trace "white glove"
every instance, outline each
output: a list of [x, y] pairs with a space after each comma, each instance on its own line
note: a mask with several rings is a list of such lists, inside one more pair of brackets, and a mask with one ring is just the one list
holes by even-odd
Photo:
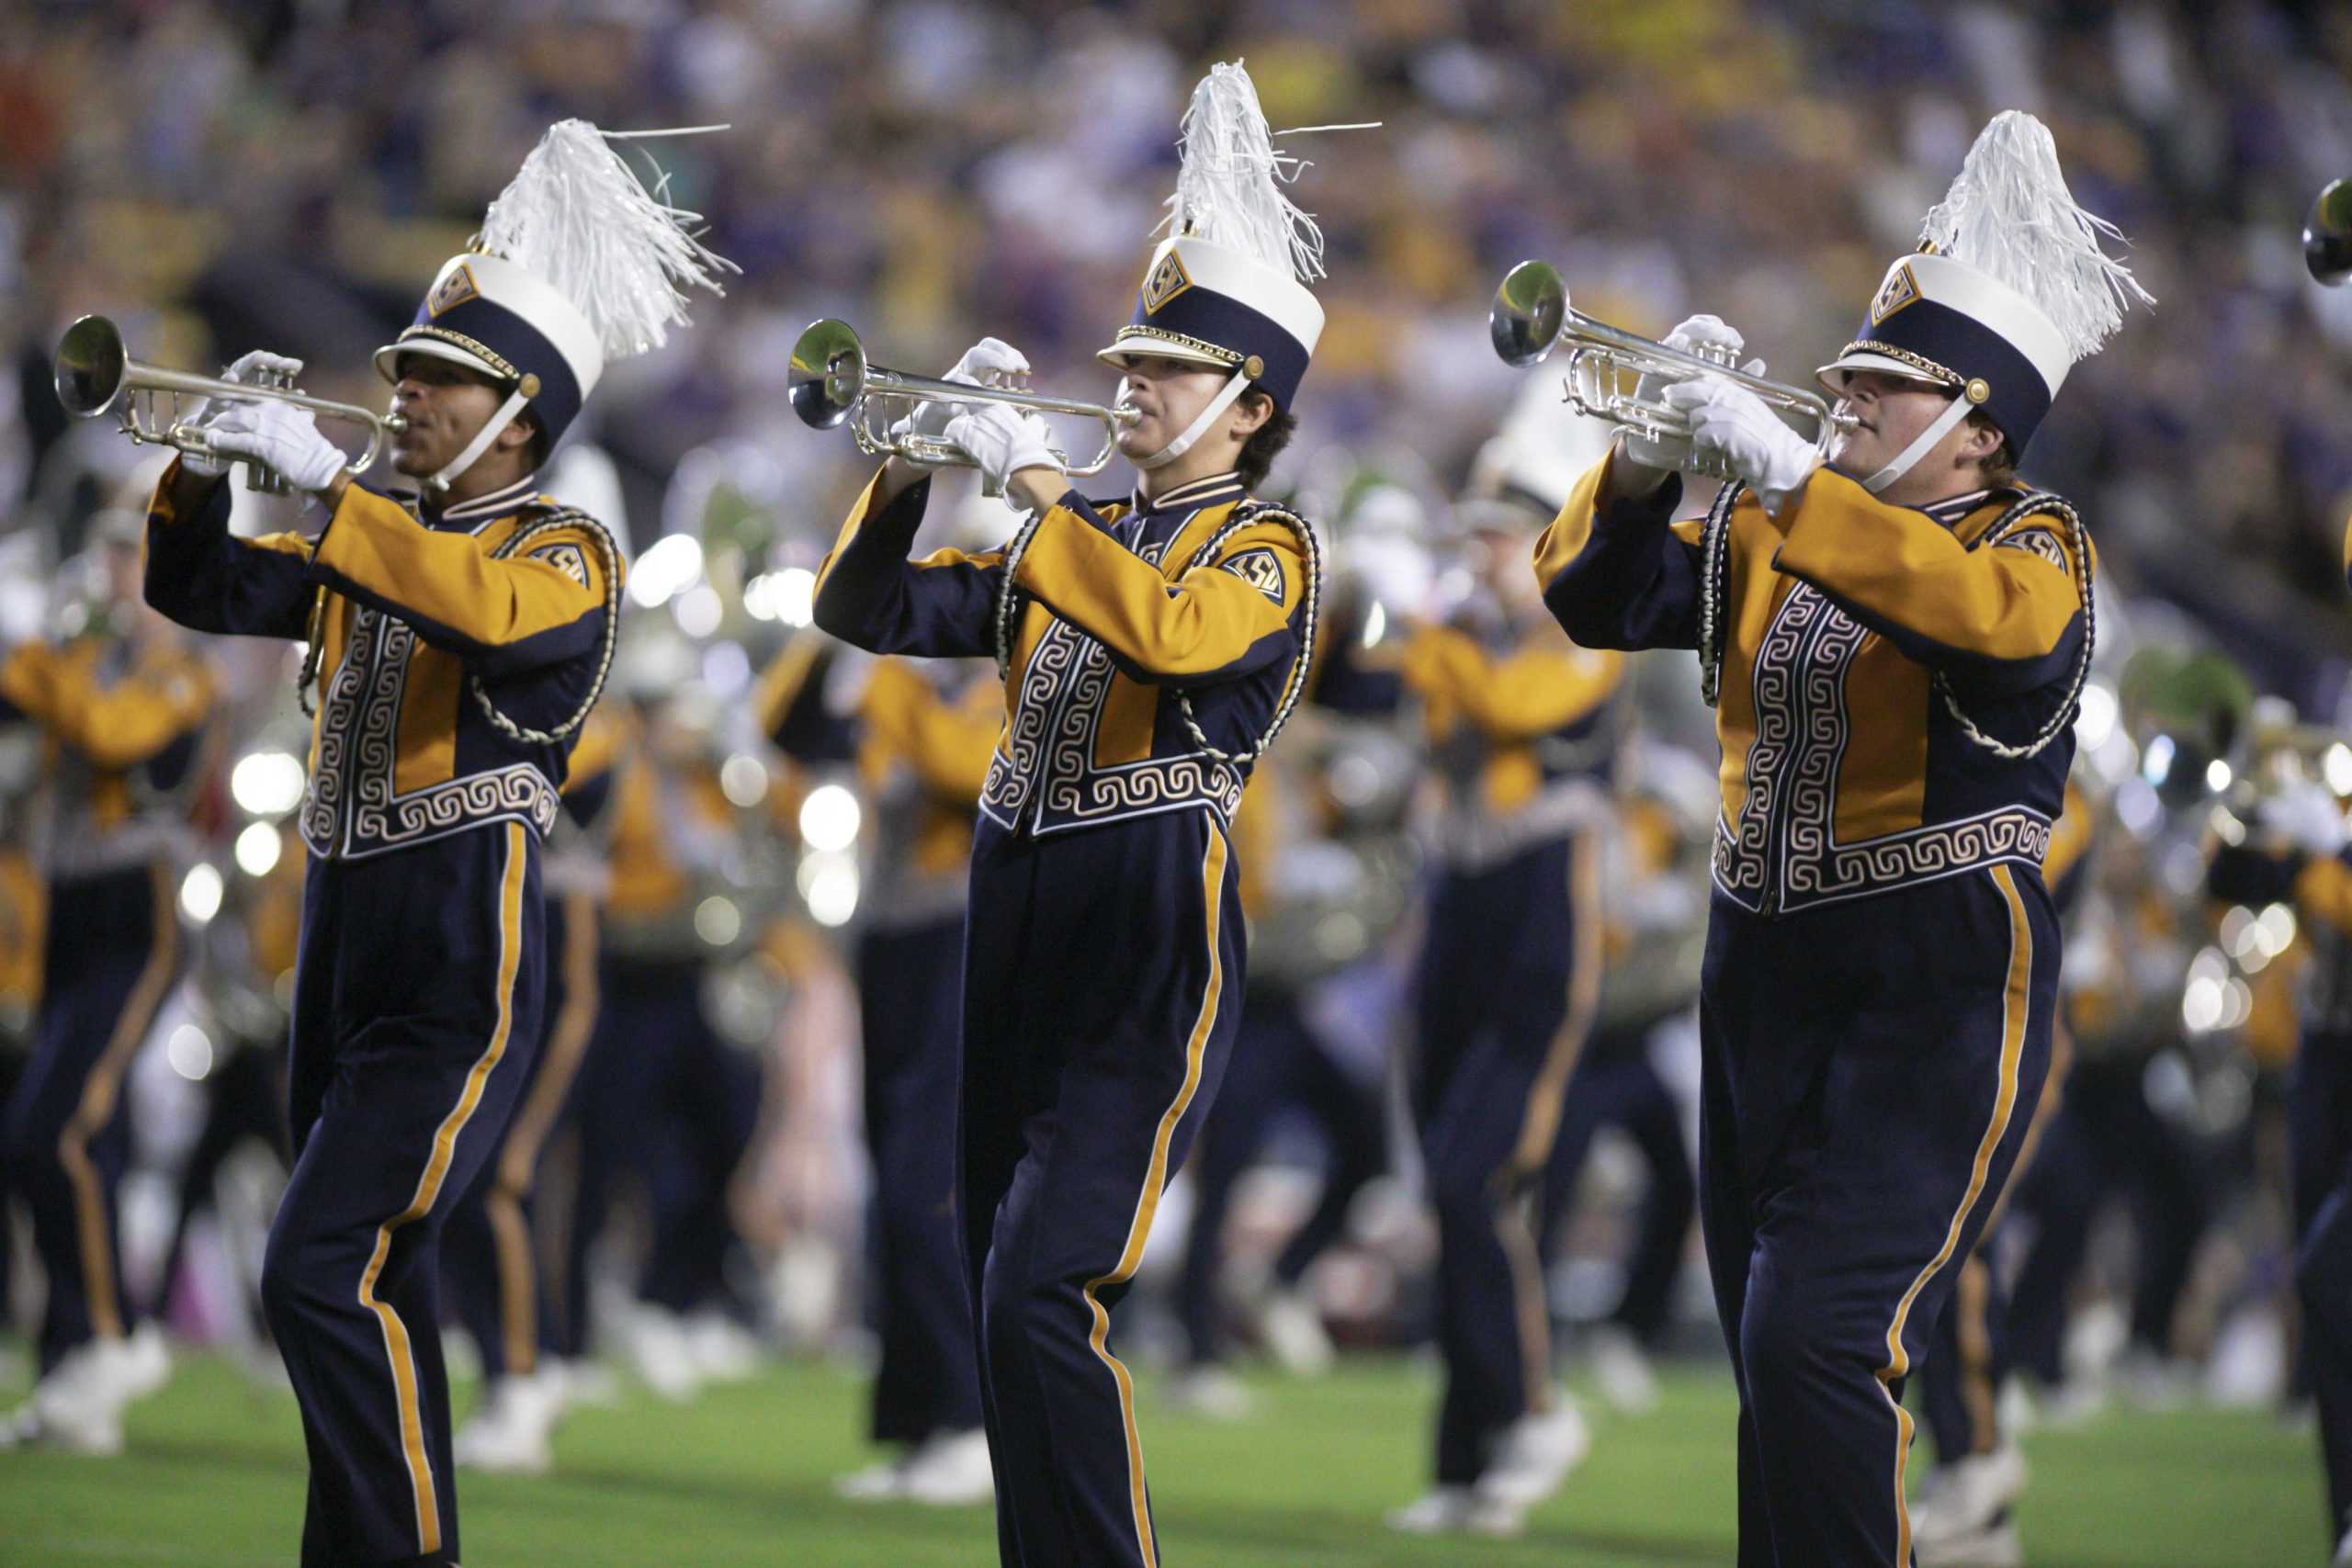
[[1062, 459], [1046, 446], [1043, 423], [1035, 417], [1002, 404], [981, 402], [951, 418], [942, 435], [970, 455], [982, 476], [983, 494], [1003, 496], [1012, 474], [1029, 468], [1046, 468], [1057, 473], [1064, 471]]
[[[292, 379], [303, 369], [304, 361], [262, 351], [251, 351], [242, 355], [222, 372], [221, 379], [243, 385], [256, 384], [268, 376]], [[198, 399], [188, 410], [181, 424], [209, 430], [228, 408], [239, 406], [239, 399]], [[223, 457], [190, 453], [182, 455], [181, 464], [184, 470], [208, 477], [218, 477], [225, 473], [230, 462]]]
[[[1692, 353], [1721, 348], [1735, 358], [1744, 348], [1744, 336], [1716, 316], [1703, 313], [1686, 319], [1662, 340], [1665, 346]], [[1691, 446], [1689, 439], [1670, 436], [1651, 439], [1629, 430], [1625, 436], [1625, 454], [1630, 460], [1658, 469], [1678, 469], [1690, 466]], [[1658, 378], [1643, 377], [1636, 396], [1645, 400], [1654, 397]], [[1749, 375], [1762, 375], [1765, 366], [1761, 358], [1750, 361], [1744, 368]]]
[[2315, 857], [2333, 857], [2346, 845], [2347, 833], [2345, 813], [2335, 795], [2322, 784], [2307, 782], [2289, 785], [2278, 795], [2261, 802], [2256, 815], [2263, 832]]
[[[972, 345], [942, 379], [967, 385], [1009, 385], [1013, 378], [1028, 376], [1031, 366], [1022, 353], [998, 339], [988, 337]], [[977, 405], [943, 400], [927, 400], [914, 403], [907, 414], [891, 424], [888, 434], [895, 442], [910, 434], [933, 437], [943, 436], [949, 422], [961, 411]]]
[[279, 401], [262, 401], [230, 405], [208, 428], [217, 452], [259, 464], [284, 477], [294, 490], [309, 492], [324, 491], [347, 465], [344, 453], [317, 431], [311, 412]]
[[1732, 471], [1755, 491], [1766, 509], [1775, 513], [1822, 461], [1818, 452], [1772, 412], [1756, 394], [1720, 377], [1709, 376], [1668, 387], [1665, 400], [1691, 417], [1693, 450], [1700, 455], [1722, 453]]

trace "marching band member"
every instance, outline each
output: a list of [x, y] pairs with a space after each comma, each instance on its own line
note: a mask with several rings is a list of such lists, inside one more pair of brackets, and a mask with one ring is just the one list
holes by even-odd
[[534, 1224], [539, 1169], [571, 1098], [599, 1016], [600, 911], [611, 876], [593, 826], [611, 791], [621, 726], [601, 707], [582, 726], [560, 791], [564, 821], [553, 830], [541, 862], [547, 964], [544, 1038], [524, 1069], [515, 1111], [499, 1136], [479, 1180], [459, 1197], [444, 1235], [444, 1280], [455, 1312], [477, 1345], [482, 1371], [482, 1395], [476, 1412], [453, 1437], [456, 1463], [483, 1470], [541, 1473], [552, 1466], [548, 1439], [564, 1401], [557, 1303], [541, 1273]]
[[2074, 204], [2040, 122], [2013, 111], [1993, 120], [1925, 228], [1926, 247], [1891, 265], [1855, 343], [1821, 374], [1855, 422], [1828, 467], [1752, 392], [1713, 375], [1665, 389], [1690, 422], [1693, 450], [1737, 473], [1704, 523], [1670, 525], [1680, 480], [1623, 444], [1582, 481], [1534, 553], [1547, 604], [1587, 646], [1699, 648], [1718, 712], [1724, 798], [1702, 991], [1702, 1215], [1719, 1310], [1739, 1389], [1740, 1562], [1747, 1565], [1905, 1563], [1912, 1551], [1904, 1479], [1912, 1428], [1900, 1392], [2012, 1167], [2049, 1065], [2060, 935], [2040, 869], [2074, 750], [2070, 724], [2091, 650], [2091, 547], [2071, 507], [2018, 488], [2013, 468], [2071, 366], [2115, 331], [2136, 284], [2098, 245], [2104, 225]]
[[39, 838], [47, 884], [47, 937], [31, 1056], [6, 1105], [4, 1135], [10, 1184], [26, 1198], [49, 1292], [38, 1344], [40, 1378], [30, 1402], [0, 1431], [0, 1445], [39, 1441], [98, 1454], [119, 1450], [122, 1405], [162, 1382], [166, 1355], [153, 1325], [141, 1326], [121, 1277], [117, 1192], [131, 1156], [124, 1075], [181, 971], [180, 873], [194, 846], [178, 785], [195, 776], [200, 741], [216, 696], [208, 667], [136, 599], [140, 556], [136, 514], [105, 513], [127, 525], [102, 525], [92, 554], [101, 576], [85, 625], [62, 642], [20, 644], [0, 665], [0, 721], [36, 725], [44, 736], [46, 825]]
[[[299, 820], [310, 851], [293, 1011], [289, 1101], [296, 1166], [273, 1226], [263, 1281], [265, 1305], [300, 1404], [311, 1468], [302, 1562], [455, 1563], [458, 1540], [447, 1387], [436, 1320], [439, 1231], [452, 1202], [480, 1174], [540, 1037], [546, 979], [538, 842], [554, 820], [573, 732], [601, 688], [618, 597], [618, 561], [602, 527], [537, 491], [531, 481], [594, 387], [606, 357], [641, 351], [684, 318], [677, 281], [705, 284], [710, 258], [583, 121], [555, 126], [490, 210], [475, 249], [445, 264], [409, 328], [375, 355], [405, 423], [389, 455], [417, 494], [383, 494], [355, 481], [307, 412], [279, 400], [226, 401], [203, 411], [216, 457], [182, 457], [158, 483], [148, 525], [148, 601], [196, 630], [306, 640], [321, 680], [309, 787]], [[270, 468], [330, 513], [321, 536], [232, 536], [221, 470], [230, 457]], [[299, 363], [249, 355], [231, 379]]]
[[[1194, 93], [1170, 228], [1143, 280], [1134, 317], [1102, 355], [1123, 372], [1121, 401], [1136, 414], [1117, 441], [1141, 475], [1132, 500], [1094, 503], [1069, 488], [1033, 422], [1001, 404], [924, 406], [909, 417], [956, 443], [1032, 516], [1002, 551], [906, 557], [929, 496], [927, 477], [894, 457], [858, 502], [819, 576], [815, 619], [823, 628], [873, 651], [961, 657], [1001, 654], [1009, 711], [979, 802], [965, 953], [960, 1193], [1003, 1562], [1022, 1568], [1143, 1568], [1158, 1562], [1131, 1380], [1109, 1346], [1110, 1311], [1131, 1282], [1164, 1189], [1215, 1096], [1232, 1039], [1245, 948], [1228, 828], [1250, 766], [1295, 701], [1311, 649], [1320, 554], [1304, 523], [1249, 498], [1290, 434], [1292, 404], [1323, 319], [1299, 276], [1319, 274], [1320, 235], [1283, 193], [1265, 121], [1245, 72], [1218, 64]], [[1024, 371], [1025, 362], [990, 339], [966, 356], [960, 373]]]
[[[762, 729], [798, 761], [854, 761], [875, 841], [858, 907], [855, 965], [863, 1056], [865, 1132], [873, 1171], [873, 1296], [881, 1331], [871, 1406], [870, 1439], [900, 1450], [895, 1459], [841, 1478], [836, 1490], [858, 1501], [897, 1498], [944, 1505], [986, 1501], [993, 1492], [955, 1213], [955, 1075], [960, 1023], [964, 912], [975, 814], [1002, 719], [1001, 688], [974, 661], [866, 660], [819, 637], [788, 645], [757, 698]], [[842, 718], [830, 718], [827, 691], [850, 683]]]
[[2316, 783], [2285, 791], [2263, 806], [2257, 831], [2237, 843], [2217, 846], [2209, 867], [2207, 891], [2214, 897], [2256, 908], [2286, 902], [2297, 910], [2318, 946], [2314, 977], [2305, 990], [2301, 1038], [2290, 1092], [2290, 1131], [2297, 1229], [2293, 1282], [2302, 1314], [2302, 1356], [2317, 1411], [2335, 1565], [2352, 1568], [2352, 858], [2343, 806]]
[[1552, 1493], [1589, 1448], [1582, 1415], [1553, 1384], [1548, 1312], [1532, 1223], [1532, 1194], [1559, 1130], [1564, 1094], [1597, 1012], [1601, 953], [1598, 824], [1619, 730], [1625, 656], [1573, 646], [1548, 615], [1521, 562], [1527, 536], [1553, 514], [1607, 437], [1544, 389], [1481, 453], [1460, 513], [1472, 534], [1476, 587], [1441, 621], [1422, 626], [1407, 648], [1403, 680], [1419, 699], [1444, 802], [1420, 962], [1410, 1097], [1439, 1229], [1438, 1333], [1447, 1374], [1434, 1427], [1435, 1490], [1390, 1518], [1400, 1530], [1516, 1534], [1526, 1508]]

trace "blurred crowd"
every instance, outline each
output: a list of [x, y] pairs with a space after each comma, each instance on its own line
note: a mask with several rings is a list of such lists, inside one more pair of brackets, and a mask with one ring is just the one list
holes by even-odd
[[[855, 322], [879, 361], [931, 373], [982, 333], [1018, 344], [1052, 391], [1108, 399], [1093, 350], [1125, 315], [1173, 165], [1171, 127], [1206, 53], [1246, 57], [1277, 129], [1382, 121], [1290, 139], [1328, 244], [1327, 331], [1275, 487], [1297, 486], [1356, 592], [1343, 633], [1374, 649], [1521, 568], [1450, 508], [1522, 382], [1487, 346], [1486, 302], [1511, 262], [1551, 257], [1592, 314], [1650, 333], [1700, 309], [1725, 316], [1790, 382], [1835, 353], [1990, 109], [2025, 107], [2051, 123], [2080, 200], [2117, 221], [2158, 308], [2078, 370], [2030, 457], [2027, 477], [2079, 502], [2102, 552], [2101, 668], [2079, 724], [2085, 804], [2104, 846], [2066, 976], [2093, 1090], [2049, 1141], [2047, 1209], [2022, 1198], [2001, 1266], [2022, 1278], [2063, 1215], [2021, 1379], [2061, 1413], [2106, 1396], [2276, 1398], [2290, 1391], [2281, 1086], [2296, 1023], [2288, 976], [2313, 963], [2289, 909], [2206, 907], [2195, 840], [2267, 733], [2285, 764], [2352, 795], [2352, 752], [2295, 729], [2346, 718], [2340, 542], [2352, 498], [2352, 301], [2304, 276], [2296, 228], [2319, 186], [2352, 170], [2352, 13], [2324, 6], [1337, 3], [963, 6], [942, 0], [548, 0], [539, 4], [35, 4], [0, 17], [0, 318], [17, 373], [0, 385], [0, 642], [133, 635], [107, 551], [125, 547], [156, 468], [104, 425], [68, 423], [50, 395], [50, 346], [75, 315], [114, 315], [140, 358], [206, 369], [255, 345], [304, 356], [311, 391], [379, 404], [367, 361], [550, 119], [581, 114], [608, 128], [732, 127], [659, 144], [671, 191], [743, 271], [667, 348], [616, 367], [547, 487], [613, 523], [632, 544], [631, 616], [612, 694], [615, 782], [587, 883], [607, 900], [605, 994], [646, 1009], [645, 972], [681, 977], [680, 1073], [610, 1113], [661, 1125], [616, 1132], [644, 1190], [579, 1197], [592, 1151], [552, 1183], [539, 1248], [569, 1292], [548, 1346], [558, 1366], [609, 1349], [677, 1396], [779, 1344], [854, 1345], [865, 1320], [853, 942], [888, 841], [889, 806], [849, 752], [795, 739], [795, 703], [841, 716], [869, 672], [810, 650], [811, 573], [868, 467], [845, 436], [805, 430], [782, 396], [792, 341], [813, 317]], [[1331, 1347], [1424, 1338], [1434, 1231], [1419, 1206], [1397, 1062], [1441, 755], [1409, 705], [1370, 726], [1309, 714], [1295, 737], [1293, 852], [1270, 856], [1252, 939], [1348, 1112], [1264, 1099], [1186, 1285], [1181, 1201], [1156, 1235], [1129, 1330], [1206, 1375], [1233, 1335], [1312, 1371]], [[215, 642], [212, 739], [176, 796], [189, 830], [175, 900], [201, 956], [141, 1058], [125, 1251], [158, 1309], [197, 1336], [252, 1339], [248, 1283], [269, 1201], [275, 1053], [282, 1049], [302, 743], [286, 649]], [[1544, 1192], [1549, 1299], [1626, 1406], [1649, 1398], [1642, 1357], [1713, 1343], [1703, 1282], [1686, 1270], [1692, 934], [1702, 920], [1713, 750], [1689, 659], [1652, 655], [1626, 677], [1627, 740], [1605, 768], [1609, 833], [1650, 853], [1615, 869], [1601, 1028], [1616, 1028], [1671, 1107], [1665, 1130], [1586, 1124]], [[21, 1032], [38, 989], [37, 757], [7, 754], [6, 984]], [[1354, 1195], [1304, 1261], [1282, 1245], [1344, 1176]], [[606, 1021], [582, 1071], [667, 1028]], [[1206, 1414], [1240, 1415], [1247, 1399], [1208, 1375], [1182, 1385]], [[292, 503], [241, 496], [241, 529], [293, 522]], [[944, 539], [1004, 524], [940, 505]], [[601, 1288], [607, 1341], [584, 1326]], [[615, 1216], [582, 1234], [582, 1201]]]

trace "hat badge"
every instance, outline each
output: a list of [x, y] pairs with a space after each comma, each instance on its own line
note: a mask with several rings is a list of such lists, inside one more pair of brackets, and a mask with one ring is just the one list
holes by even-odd
[[479, 297], [480, 291], [469, 266], [460, 264], [449, 269], [434, 286], [424, 302], [427, 317], [436, 317], [457, 305]]
[[1183, 266], [1178, 252], [1171, 248], [1163, 255], [1145, 281], [1142, 292], [1142, 303], [1146, 314], [1155, 314], [1170, 300], [1193, 286], [1193, 281]]
[[1875, 327], [1898, 310], [1917, 301], [1923, 296], [1909, 264], [1904, 263], [1891, 271], [1871, 303], [1870, 316], [1871, 323]]

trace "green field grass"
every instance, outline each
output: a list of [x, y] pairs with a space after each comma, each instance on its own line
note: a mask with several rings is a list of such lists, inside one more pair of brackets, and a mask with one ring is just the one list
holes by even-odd
[[[1379, 1521], [1421, 1486], [1432, 1378], [1420, 1365], [1362, 1359], [1318, 1383], [1255, 1380], [1262, 1414], [1242, 1425], [1216, 1425], [1167, 1409], [1146, 1377], [1139, 1403], [1165, 1562], [1182, 1568], [1476, 1564], [1482, 1568], [1683, 1568], [1732, 1562], [1732, 1404], [1724, 1373], [1699, 1369], [1668, 1374], [1662, 1408], [1640, 1419], [1596, 1416], [1596, 1452], [1518, 1541], [1399, 1539]], [[864, 1391], [847, 1371], [797, 1362], [678, 1408], [633, 1391], [618, 1407], [577, 1411], [558, 1435], [559, 1472], [548, 1478], [462, 1477], [463, 1538], [469, 1568], [662, 1564], [662, 1568], [985, 1568], [995, 1562], [989, 1512], [850, 1505], [831, 1496], [829, 1479], [871, 1457], [859, 1440]], [[0, 1454], [0, 1563], [47, 1568], [293, 1562], [304, 1495], [303, 1455], [291, 1396], [260, 1389], [220, 1359], [187, 1357], [167, 1390], [131, 1413], [127, 1453], [103, 1461], [47, 1453]], [[2026, 1440], [2036, 1480], [2019, 1518], [2033, 1568], [2276, 1568], [2324, 1562], [2314, 1439], [2258, 1413], [2195, 1411], [2111, 1416]]]

